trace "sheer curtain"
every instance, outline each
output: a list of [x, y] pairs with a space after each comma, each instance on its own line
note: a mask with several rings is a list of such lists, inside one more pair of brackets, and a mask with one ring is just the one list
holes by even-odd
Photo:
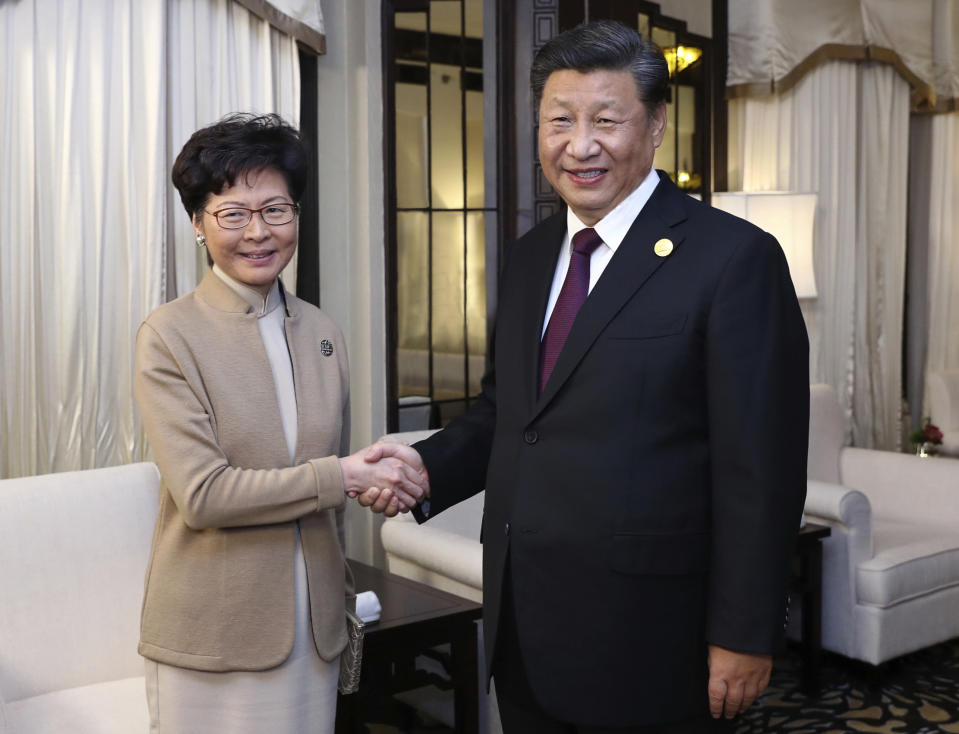
[[0, 476], [14, 476], [128, 462], [139, 453], [140, 443], [131, 401], [131, 354], [133, 333], [146, 313], [160, 302], [165, 234], [166, 165], [162, 5], [134, 0], [94, 3], [71, 0], [25, 0], [0, 4], [0, 88], [4, 97], [0, 112], [0, 287], [3, 297], [0, 313], [0, 434]]
[[196, 251], [190, 225], [168, 180], [171, 162], [193, 129], [233, 110], [276, 111], [295, 124], [299, 103], [299, 74], [295, 43], [230, 0], [115, 0], [108, 4], [73, 0], [22, 0], [0, 4], [0, 161], [0, 293], [0, 476], [14, 476], [118, 464], [142, 459], [147, 451], [131, 395], [133, 339], [141, 319], [167, 298], [192, 288], [201, 276], [205, 255]]
[[[232, 0], [171, 0], [167, 3], [169, 90], [168, 94], [169, 164], [195, 130], [235, 111], [262, 113], [276, 112], [296, 127], [299, 123], [299, 65], [295, 39], [283, 34]], [[202, 277], [206, 267], [206, 251], [196, 247], [191, 224], [172, 185], [167, 185], [172, 224], [169, 241], [175, 265], [168, 283], [168, 299], [190, 291]], [[282, 273], [283, 283], [295, 293], [296, 256]]]
[[928, 371], [959, 369], [959, 270], [959, 132], [959, 111], [948, 114], [915, 117], [911, 126], [911, 143], [913, 150], [909, 175], [910, 199], [909, 243], [909, 297], [907, 322], [910, 336], [907, 351], [909, 382], [907, 396], [910, 409], [910, 426], [918, 426], [922, 417], [933, 413], [933, 407], [924, 399], [925, 377]]
[[929, 335], [927, 366], [928, 370], [959, 369], [959, 112], [946, 115], [938, 115], [932, 118], [932, 149], [934, 153], [928, 175], [930, 180], [929, 219], [929, 309], [928, 313]]
[[[847, 422], [847, 439], [864, 446], [898, 447], [901, 380], [901, 357], [902, 281], [904, 276], [906, 156], [908, 152], [909, 87], [891, 69], [878, 65], [831, 61], [814, 68], [785, 94], [730, 101], [730, 187], [746, 190], [784, 189], [819, 193], [815, 230], [815, 268], [819, 298], [802, 304], [810, 337], [810, 372], [812, 381], [829, 383], [839, 392]], [[901, 199], [895, 200], [901, 182]]]

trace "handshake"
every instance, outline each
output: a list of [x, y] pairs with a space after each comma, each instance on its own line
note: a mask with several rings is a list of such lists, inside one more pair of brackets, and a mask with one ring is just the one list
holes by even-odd
[[379, 442], [339, 460], [344, 479], [345, 492], [351, 498], [356, 498], [359, 504], [391, 518], [400, 512], [407, 512], [430, 496], [428, 475], [421, 458], [416, 450], [405, 444], [386, 442]]

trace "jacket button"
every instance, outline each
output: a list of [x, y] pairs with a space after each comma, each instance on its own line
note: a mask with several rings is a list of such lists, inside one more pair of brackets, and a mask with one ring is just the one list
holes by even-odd
[[510, 523], [506, 521], [504, 530], [507, 537], [510, 535]]
[[524, 439], [527, 444], [532, 445], [536, 443], [538, 439], [538, 433], [534, 430], [527, 430], [524, 434]]

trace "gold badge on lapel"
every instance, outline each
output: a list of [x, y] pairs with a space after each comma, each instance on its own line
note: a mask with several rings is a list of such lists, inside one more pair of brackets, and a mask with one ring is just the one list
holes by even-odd
[[673, 250], [673, 245], [672, 241], [666, 238], [662, 238], [657, 241], [654, 246], [654, 251], [657, 256], [662, 257], [667, 257]]

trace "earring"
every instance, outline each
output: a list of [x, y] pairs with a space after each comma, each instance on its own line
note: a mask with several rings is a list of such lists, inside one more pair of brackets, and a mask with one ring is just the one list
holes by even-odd
[[205, 235], [200, 233], [196, 233], [196, 244], [198, 248], [202, 248], [206, 246], [206, 240]]

